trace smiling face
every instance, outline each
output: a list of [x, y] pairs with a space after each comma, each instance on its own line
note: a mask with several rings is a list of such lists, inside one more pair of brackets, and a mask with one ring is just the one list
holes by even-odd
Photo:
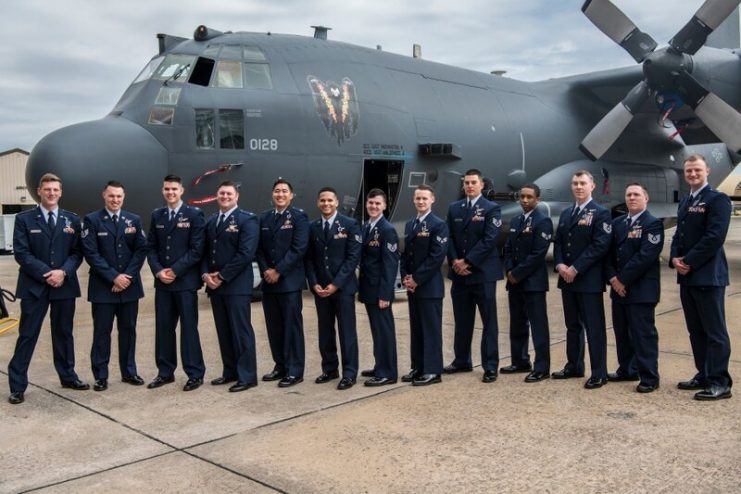
[[581, 205], [591, 197], [592, 193], [595, 188], [595, 184], [592, 178], [586, 174], [581, 174], [572, 176], [571, 187], [572, 193], [577, 203]]
[[431, 191], [427, 190], [416, 190], [413, 198], [415, 209], [417, 210], [418, 216], [423, 216], [431, 210], [432, 205], [435, 201], [435, 196]]
[[684, 174], [685, 180], [690, 187], [693, 193], [703, 187], [707, 182], [710, 170], [705, 160], [697, 158], [699, 159], [689, 160], [684, 163]]
[[230, 210], [236, 206], [239, 198], [239, 194], [234, 186], [228, 185], [222, 185], [217, 191], [217, 202], [218, 202], [220, 211], [224, 213]]
[[56, 181], [45, 181], [38, 187], [37, 192], [40, 198], [42, 206], [48, 211], [56, 209], [59, 200], [62, 196], [62, 187], [60, 182]]
[[182, 184], [175, 182], [169, 182], [167, 181], [163, 183], [162, 192], [164, 198], [167, 204], [170, 209], [176, 209], [179, 204], [180, 204], [182, 195], [183, 195], [184, 191]]
[[121, 209], [123, 205], [125, 195], [124, 188], [112, 186], [108, 185], [103, 191], [102, 196], [104, 200], [106, 209], [113, 213], [118, 213]]
[[537, 207], [539, 200], [535, 192], [532, 188], [524, 187], [520, 190], [519, 197], [519, 202], [524, 212], [527, 213], [531, 211]]
[[370, 197], [366, 200], [366, 210], [371, 221], [374, 221], [379, 218], [383, 213], [386, 208], [386, 202], [383, 196], [379, 195], [378, 196]]
[[339, 203], [337, 197], [333, 192], [329, 191], [324, 191], [319, 194], [317, 201], [317, 206], [321, 212], [322, 216], [326, 219], [331, 218], [337, 210]]
[[625, 195], [625, 200], [628, 211], [631, 216], [637, 214], [646, 209], [649, 200], [647, 192], [640, 186], [636, 185], [631, 185], [626, 188]]
[[294, 195], [290, 188], [288, 184], [284, 183], [279, 183], [274, 186], [272, 193], [272, 200], [274, 205], [278, 211], [283, 212], [286, 208], [290, 206], [291, 202], [293, 199]]
[[463, 181], [463, 185], [464, 191], [468, 199], [473, 199], [479, 196], [482, 192], [484, 185], [482, 178], [478, 175], [465, 175]]

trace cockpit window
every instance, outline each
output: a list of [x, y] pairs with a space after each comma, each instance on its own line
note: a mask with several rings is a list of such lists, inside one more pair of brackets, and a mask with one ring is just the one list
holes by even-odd
[[214, 87], [225, 88], [243, 88], [243, 82], [241, 62], [235, 61], [226, 61], [222, 60], [217, 63], [216, 70], [216, 76], [213, 83]]
[[187, 80], [195, 61], [195, 57], [190, 55], [178, 54], [170, 54], [165, 57], [164, 61], [157, 69], [154, 75], [154, 79], [166, 81], [180, 82], [184, 82]]
[[172, 125], [174, 117], [175, 109], [174, 107], [160, 107], [154, 106], [151, 110], [149, 115], [148, 122], [149, 124], [158, 125]]
[[153, 74], [162, 61], [164, 57], [159, 56], [153, 59], [149, 62], [139, 74], [136, 78], [132, 84], [135, 84], [149, 79]]
[[158, 94], [155, 100], [155, 105], [177, 105], [181, 91], [181, 88], [168, 87], [164, 86], [159, 89]]
[[242, 47], [237, 45], [223, 45], [221, 52], [219, 56], [220, 59], [233, 60], [242, 60]]
[[252, 89], [272, 89], [272, 82], [270, 70], [270, 66], [266, 63], [245, 63], [245, 73], [246, 87]]
[[252, 46], [243, 46], [243, 56], [244, 60], [249, 62], [251, 61], [258, 62], [262, 62], [267, 60], [264, 54], [259, 48]]

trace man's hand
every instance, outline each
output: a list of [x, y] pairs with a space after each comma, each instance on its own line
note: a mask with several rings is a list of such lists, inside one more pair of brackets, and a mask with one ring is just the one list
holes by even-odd
[[173, 270], [170, 268], [166, 268], [157, 273], [157, 277], [162, 283], [166, 284], [170, 284], [174, 282], [177, 277]]
[[267, 268], [263, 273], [264, 280], [269, 284], [275, 284], [279, 281], [280, 277], [280, 273], [273, 268]]
[[512, 274], [510, 270], [508, 273], [507, 271], [507, 280], [512, 284], [517, 284], [518, 282], [518, 281]]
[[609, 280], [610, 283], [614, 291], [621, 297], [627, 297], [627, 288], [623, 283], [619, 281], [616, 276]]
[[48, 272], [44, 274], [45, 279], [47, 284], [54, 288], [58, 288], [62, 286], [64, 282], [66, 275], [64, 271], [60, 269], [56, 269]]
[[413, 293], [414, 293], [418, 285], [413, 278], [412, 275], [406, 275], [402, 281], [403, 286], [407, 289], [408, 292]]
[[114, 293], [119, 293], [127, 289], [131, 285], [131, 281], [132, 277], [129, 275], [123, 274], [119, 274], [114, 278], [112, 287], [111, 291]]
[[678, 273], [682, 275], [686, 275], [691, 271], [691, 267], [684, 262], [682, 256], [677, 258], [673, 258], [672, 261], [673, 264]]
[[567, 266], [564, 264], [560, 264], [557, 266], [557, 270], [560, 276], [568, 283], [572, 283], [576, 277], [577, 273], [576, 269], [571, 266]]

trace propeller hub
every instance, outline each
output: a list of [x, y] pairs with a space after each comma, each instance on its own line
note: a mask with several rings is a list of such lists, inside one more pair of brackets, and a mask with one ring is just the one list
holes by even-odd
[[685, 72], [691, 72], [693, 64], [690, 56], [685, 54], [680, 53], [670, 48], [666, 48], [651, 53], [646, 59], [643, 64], [643, 69], [644, 75], [651, 89], [657, 92], [664, 92], [676, 89], [677, 85], [677, 79], [680, 73]]

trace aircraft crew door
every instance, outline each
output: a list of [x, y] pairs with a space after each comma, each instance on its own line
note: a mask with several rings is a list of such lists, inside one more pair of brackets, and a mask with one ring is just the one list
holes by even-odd
[[363, 175], [358, 198], [357, 206], [354, 217], [362, 223], [366, 219], [365, 200], [368, 191], [374, 188], [378, 188], [382, 190], [386, 193], [388, 200], [388, 205], [385, 215], [387, 219], [391, 216], [395, 208], [399, 193], [404, 161], [396, 160], [365, 159], [363, 163]]

